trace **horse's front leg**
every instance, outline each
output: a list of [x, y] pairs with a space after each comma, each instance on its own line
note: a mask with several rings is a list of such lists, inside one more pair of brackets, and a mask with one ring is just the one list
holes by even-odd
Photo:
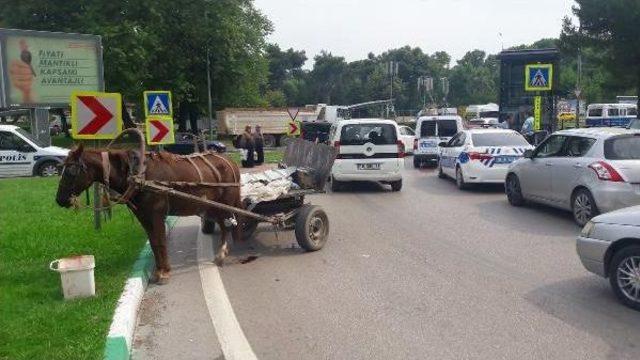
[[156, 282], [160, 281], [162, 270], [162, 254], [160, 250], [159, 242], [159, 238], [157, 234], [156, 227], [154, 224], [154, 220], [155, 215], [149, 216], [148, 214], [138, 210], [132, 209], [133, 212], [140, 223], [144, 229], [147, 235], [152, 251], [154, 255], [155, 264], [155, 268], [154, 273], [152, 279]]
[[216, 253], [214, 261], [217, 266], [223, 266], [224, 260], [228, 254], [228, 250], [227, 235], [228, 231], [224, 219], [218, 217], [218, 224], [221, 230], [220, 238], [220, 242]]
[[167, 251], [167, 241], [165, 223], [165, 216], [163, 215], [153, 214], [153, 238], [157, 248], [156, 263], [156, 270], [158, 284], [165, 284], [169, 282], [171, 268]]

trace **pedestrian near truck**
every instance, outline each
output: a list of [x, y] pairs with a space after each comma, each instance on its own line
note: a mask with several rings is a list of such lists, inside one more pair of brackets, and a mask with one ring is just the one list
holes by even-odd
[[255, 131], [253, 135], [253, 137], [255, 145], [255, 150], [257, 155], [256, 164], [260, 165], [264, 163], [264, 138], [261, 130], [261, 126], [260, 125], [256, 125], [255, 127]]
[[255, 163], [254, 159], [255, 143], [253, 135], [251, 130], [251, 126], [247, 124], [243, 133], [237, 139], [236, 144], [235, 144], [237, 148], [241, 149], [242, 157], [241, 163], [243, 168], [252, 168]]

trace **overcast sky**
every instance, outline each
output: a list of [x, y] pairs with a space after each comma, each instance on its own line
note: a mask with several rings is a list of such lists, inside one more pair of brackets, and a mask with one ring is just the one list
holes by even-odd
[[[323, 49], [351, 61], [365, 58], [370, 51], [377, 55], [388, 49], [404, 46], [419, 47], [427, 53], [443, 50], [450, 54], [454, 61], [473, 49], [481, 49], [491, 53], [500, 52], [502, 41], [505, 47], [531, 43], [543, 37], [557, 37], [560, 33], [563, 16], [571, 15], [572, 0], [347, 0], [254, 0], [256, 6], [274, 23], [275, 30], [268, 40], [279, 44], [282, 49], [292, 48], [306, 51], [309, 60]], [[313, 62], [308, 60], [305, 67], [310, 68]]]

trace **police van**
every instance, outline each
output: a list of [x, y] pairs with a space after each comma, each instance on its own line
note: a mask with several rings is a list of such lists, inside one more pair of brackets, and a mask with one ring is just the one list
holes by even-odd
[[413, 146], [414, 150], [413, 163], [415, 168], [419, 168], [423, 163], [428, 162], [437, 164], [440, 153], [439, 143], [448, 141], [455, 135], [463, 129], [463, 121], [461, 117], [456, 115], [442, 115], [438, 116], [423, 116], [417, 119], [415, 137]]
[[35, 176], [53, 176], [58, 175], [58, 165], [62, 163], [70, 150], [53, 146], [44, 146], [31, 136], [31, 134], [18, 126], [10, 125], [0, 125], [0, 177]]
[[613, 127], [625, 127], [629, 125], [629, 122], [637, 117], [637, 104], [617, 103], [612, 103], [610, 104], [590, 104], [587, 108], [586, 127], [593, 127], [606, 126]]

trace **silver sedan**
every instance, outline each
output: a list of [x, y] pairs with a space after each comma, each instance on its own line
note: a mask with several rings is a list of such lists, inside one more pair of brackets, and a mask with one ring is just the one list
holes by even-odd
[[586, 269], [596, 274], [609, 279], [613, 291], [622, 303], [636, 310], [640, 310], [640, 206], [634, 206], [595, 217], [585, 225], [577, 241], [577, 252]]
[[577, 224], [584, 226], [593, 216], [629, 206], [640, 205], [640, 131], [617, 128], [591, 128], [558, 131], [548, 138], [534, 150], [525, 152], [524, 158], [513, 163], [508, 170], [505, 186], [507, 198], [512, 205], [520, 206], [526, 201], [536, 202], [572, 211]]

